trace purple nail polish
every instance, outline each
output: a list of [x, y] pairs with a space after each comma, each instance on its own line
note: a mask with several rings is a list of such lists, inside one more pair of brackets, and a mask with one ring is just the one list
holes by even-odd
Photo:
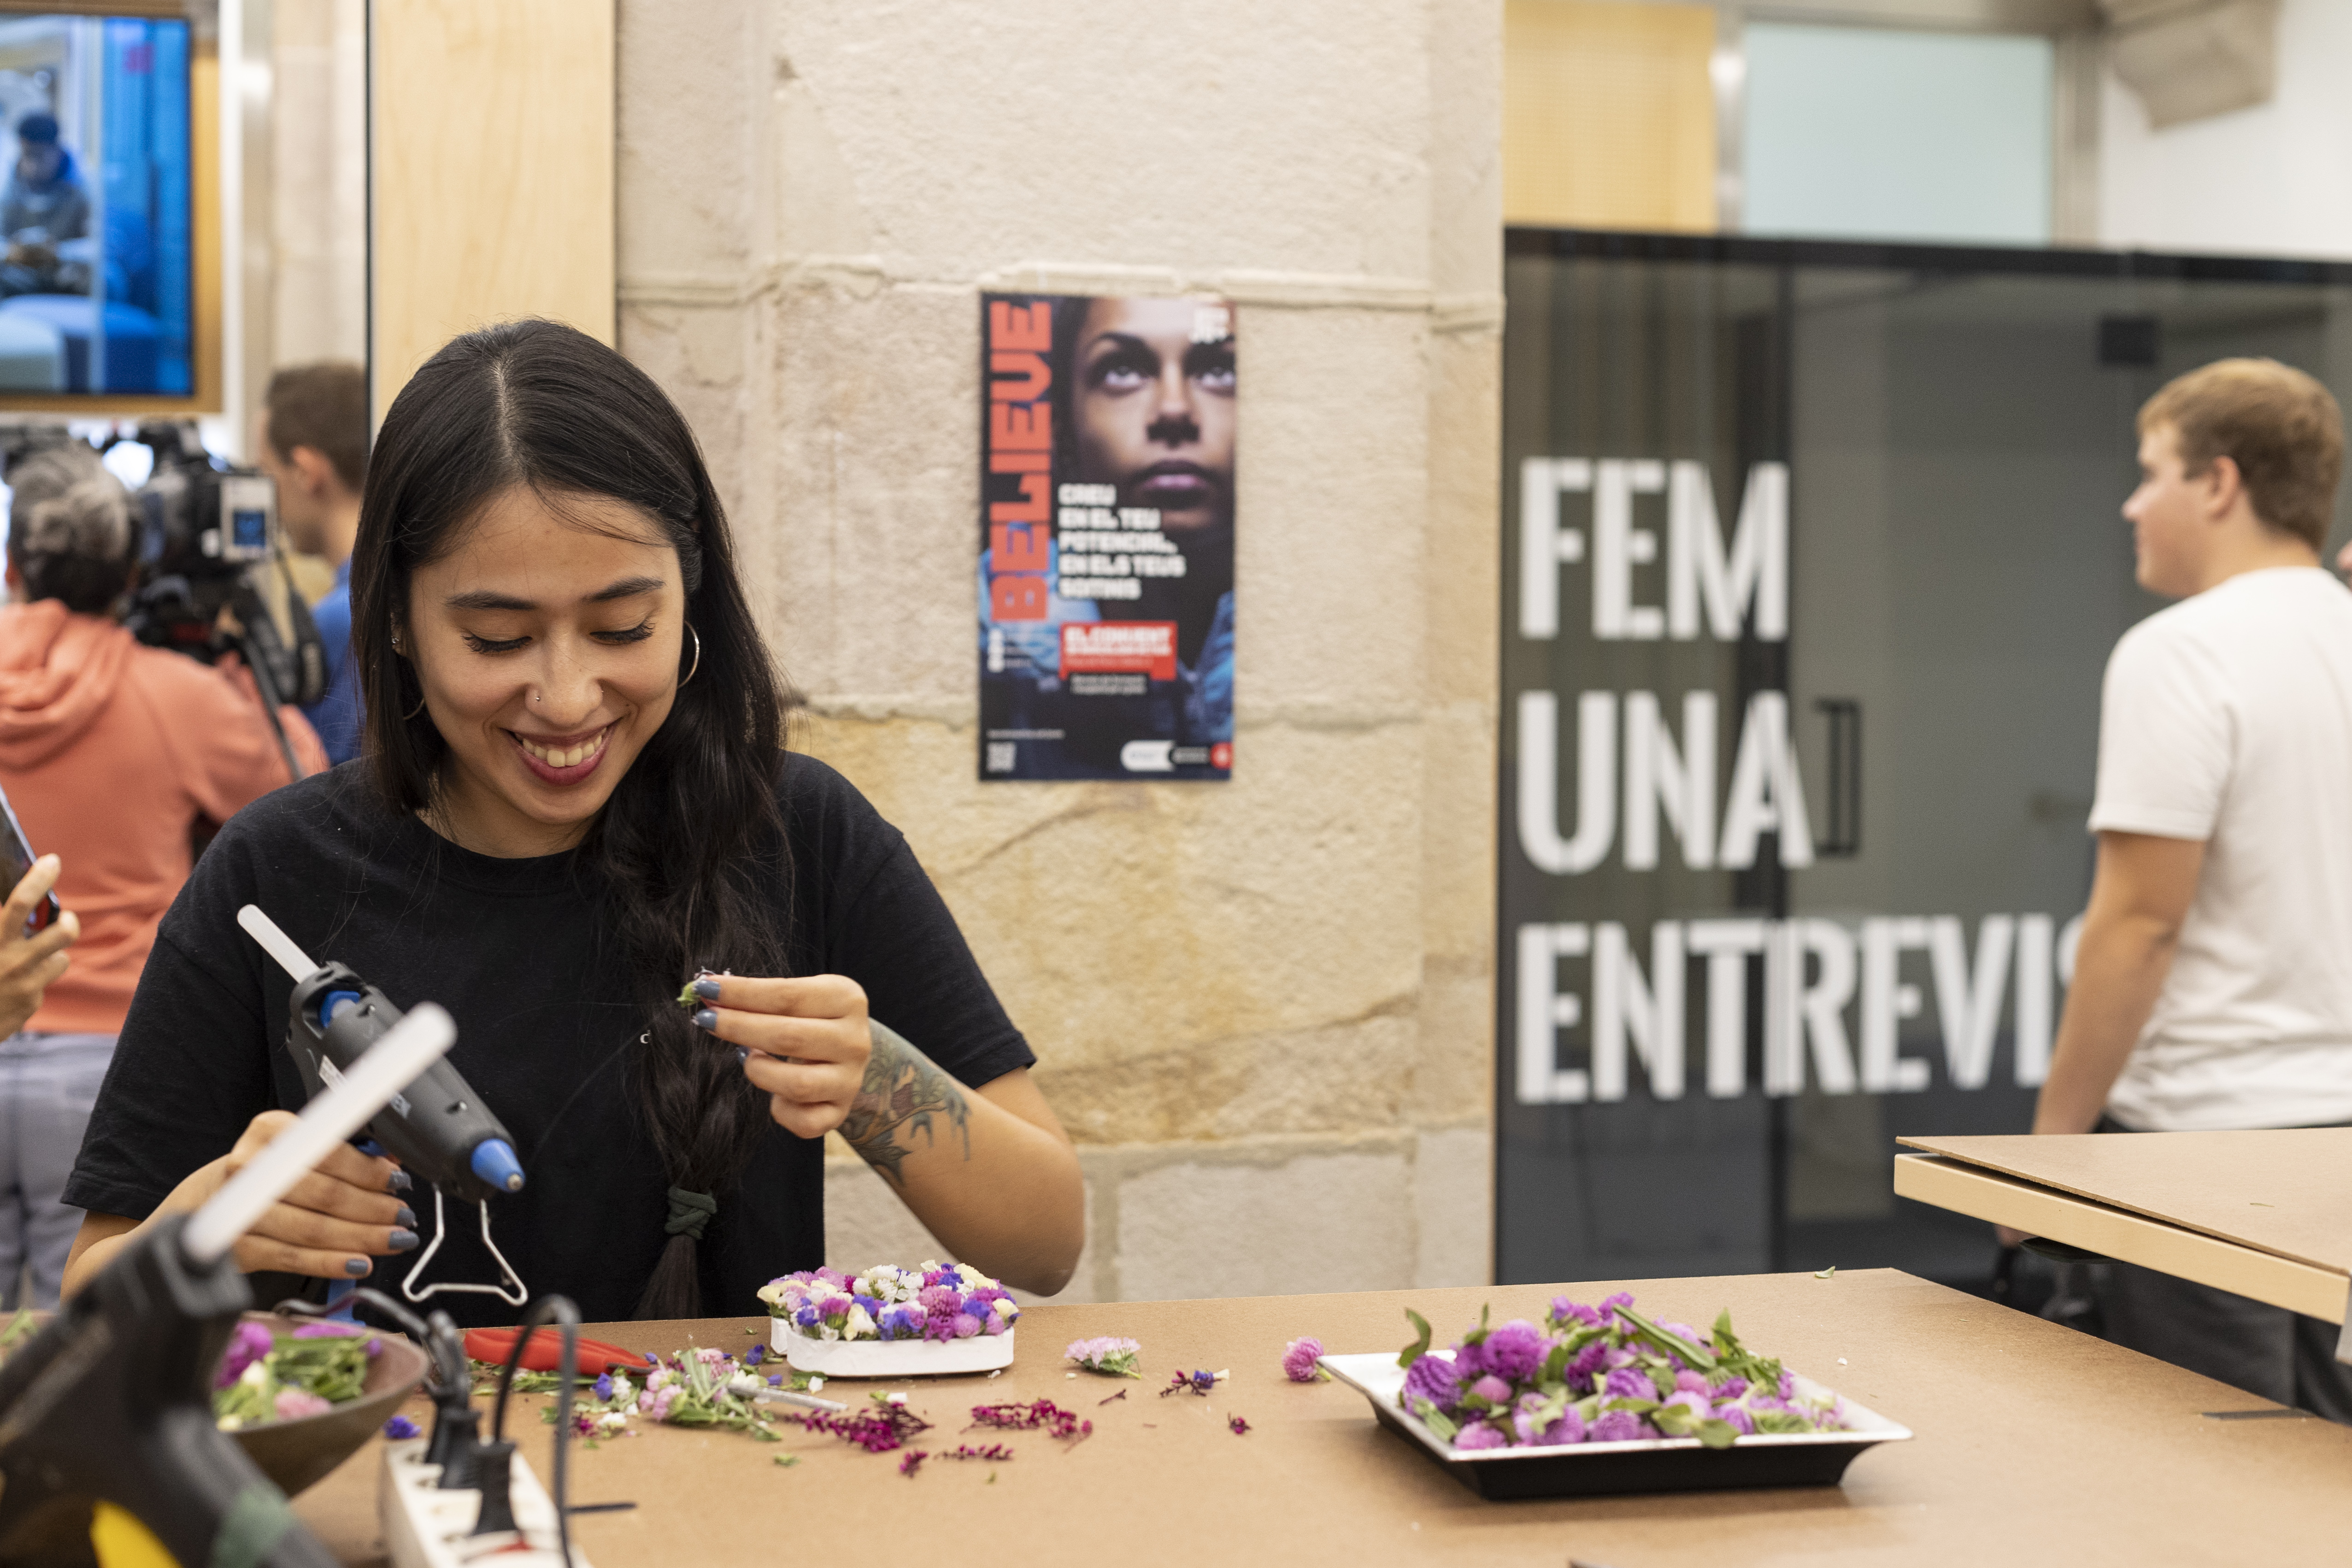
[[354, 1277], [363, 1277], [371, 1271], [372, 1263], [364, 1258], [349, 1258], [344, 1265], [346, 1273]]

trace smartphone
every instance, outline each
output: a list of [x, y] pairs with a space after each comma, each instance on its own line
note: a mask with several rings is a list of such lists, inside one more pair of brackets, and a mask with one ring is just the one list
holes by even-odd
[[[37, 857], [4, 790], [0, 789], [0, 900], [5, 900], [31, 868]], [[43, 897], [27, 917], [24, 934], [28, 936], [52, 925], [61, 915], [61, 906], [53, 889]]]

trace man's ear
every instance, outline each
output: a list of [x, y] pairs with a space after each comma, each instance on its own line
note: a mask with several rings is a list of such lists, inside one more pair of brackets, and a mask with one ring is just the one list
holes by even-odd
[[331, 460], [319, 449], [305, 445], [297, 445], [284, 456], [285, 465], [299, 479], [305, 492], [314, 498], [325, 496], [340, 483]]
[[2209, 520], [2218, 521], [2231, 512], [2241, 501], [2247, 498], [2242, 473], [2234, 459], [2225, 455], [2217, 455], [2210, 460], [2206, 474], [2201, 476], [2206, 487], [2206, 503]]

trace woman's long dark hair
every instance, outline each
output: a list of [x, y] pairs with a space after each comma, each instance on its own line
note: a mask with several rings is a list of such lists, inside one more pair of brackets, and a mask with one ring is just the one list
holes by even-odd
[[[745, 1082], [733, 1054], [694, 1028], [674, 998], [697, 969], [783, 973], [781, 880], [789, 874], [775, 789], [782, 753], [783, 691], [743, 594], [722, 509], [689, 426], [655, 382], [614, 350], [564, 324], [522, 319], [457, 337], [423, 365], [393, 402], [369, 461], [352, 569], [352, 653], [362, 675], [369, 775], [387, 807], [404, 815], [434, 802], [448, 746], [424, 711], [415, 671], [393, 647], [394, 627], [406, 618], [412, 572], [447, 553], [496, 494], [526, 485], [560, 507], [566, 494], [618, 499], [655, 520], [677, 554], [700, 659], [663, 723], [614, 789], [578, 851], [584, 879], [600, 892], [606, 930], [616, 936], [650, 1025], [635, 1064], [634, 1092], [675, 1190], [729, 1197], [768, 1121], [765, 1100]], [[639, 1317], [701, 1316], [697, 1222], [683, 1229], [674, 1229], [637, 1309]]]

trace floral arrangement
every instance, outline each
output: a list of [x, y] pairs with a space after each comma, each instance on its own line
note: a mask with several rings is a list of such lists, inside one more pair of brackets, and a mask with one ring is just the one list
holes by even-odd
[[1020, 1310], [1000, 1283], [966, 1266], [927, 1260], [912, 1270], [879, 1265], [854, 1277], [828, 1268], [793, 1273], [771, 1281], [757, 1292], [772, 1318], [789, 1321], [797, 1333], [817, 1340], [944, 1341], [1010, 1332]]
[[264, 1324], [242, 1320], [235, 1328], [214, 1379], [214, 1409], [219, 1428], [230, 1431], [273, 1420], [291, 1420], [324, 1412], [362, 1396], [370, 1361], [381, 1351], [381, 1339], [357, 1324], [328, 1322], [305, 1322], [281, 1342]]
[[1843, 1403], [1833, 1398], [1799, 1399], [1783, 1367], [1744, 1349], [1724, 1312], [1708, 1336], [1685, 1324], [1650, 1322], [1633, 1310], [1633, 1296], [1620, 1292], [1593, 1307], [1556, 1297], [1541, 1326], [1519, 1319], [1489, 1328], [1486, 1312], [1448, 1357], [1430, 1352], [1431, 1326], [1416, 1313], [1407, 1312], [1420, 1337], [1398, 1357], [1408, 1372], [1399, 1404], [1458, 1450], [1694, 1437], [1709, 1448], [1727, 1448], [1742, 1437], [1847, 1429]]
[[1139, 1378], [1139, 1344], [1136, 1340], [1106, 1336], [1075, 1341], [1066, 1350], [1066, 1358], [1083, 1369], [1101, 1375], [1129, 1378]]
[[[574, 1397], [573, 1429], [581, 1437], [592, 1439], [629, 1434], [633, 1416], [673, 1426], [715, 1427], [741, 1431], [761, 1441], [779, 1441], [767, 1408], [756, 1402], [758, 1394], [786, 1383], [782, 1375], [761, 1375], [756, 1369], [764, 1357], [764, 1346], [752, 1346], [740, 1359], [711, 1347], [692, 1348], [654, 1361], [634, 1384], [625, 1370], [607, 1370]], [[553, 1420], [553, 1406], [549, 1406], [547, 1419]]]

